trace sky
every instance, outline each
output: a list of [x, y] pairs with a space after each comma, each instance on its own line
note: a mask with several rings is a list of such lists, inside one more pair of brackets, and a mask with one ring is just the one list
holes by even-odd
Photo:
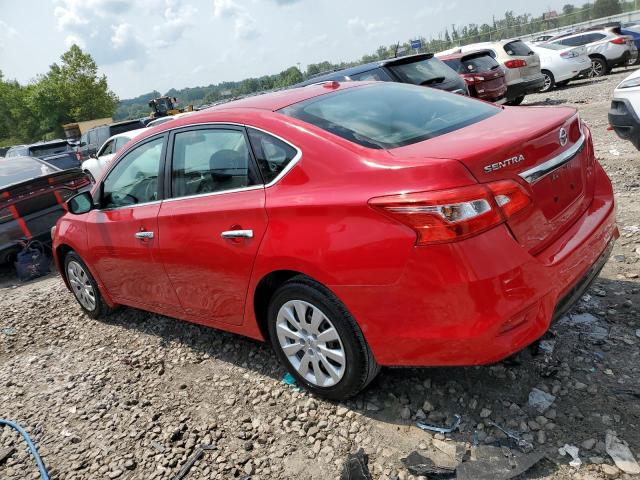
[[121, 98], [129, 98], [154, 90], [164, 93], [169, 89], [206, 85], [277, 73], [297, 63], [303, 69], [311, 63], [357, 59], [367, 53], [372, 53], [381, 45], [388, 45], [419, 36], [436, 36], [451, 24], [490, 23], [492, 16], [501, 17], [506, 10], [537, 15], [550, 8], [560, 10], [565, 3], [583, 4], [583, 0], [394, 0], [70, 0], [0, 0], [0, 69], [5, 77], [27, 83], [48, 69], [73, 42], [93, 56], [102, 72], [107, 75], [110, 88]]

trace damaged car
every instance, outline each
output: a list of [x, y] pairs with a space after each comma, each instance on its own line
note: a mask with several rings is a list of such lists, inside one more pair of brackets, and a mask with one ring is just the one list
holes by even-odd
[[271, 342], [279, 360], [300, 385], [326, 398], [343, 399], [355, 395], [374, 379], [382, 366], [443, 366], [488, 364], [499, 361], [532, 344], [583, 294], [604, 264], [618, 235], [611, 182], [595, 157], [590, 131], [573, 108], [504, 107], [439, 90], [392, 82], [331, 82], [233, 101], [147, 130], [119, 152], [91, 192], [81, 193], [68, 201], [68, 212], [58, 221], [53, 240], [54, 257], [66, 284], [86, 314], [97, 319], [122, 304]]

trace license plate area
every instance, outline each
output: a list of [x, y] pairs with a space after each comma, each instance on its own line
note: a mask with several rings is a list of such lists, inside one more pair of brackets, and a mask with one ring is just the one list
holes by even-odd
[[[531, 186], [533, 195], [544, 215], [547, 219], [563, 223], [574, 213], [566, 211], [570, 205], [583, 196], [584, 190], [583, 172], [581, 166], [581, 155], [575, 155], [571, 160], [557, 167]], [[563, 213], [565, 213], [569, 216], [565, 219]]]

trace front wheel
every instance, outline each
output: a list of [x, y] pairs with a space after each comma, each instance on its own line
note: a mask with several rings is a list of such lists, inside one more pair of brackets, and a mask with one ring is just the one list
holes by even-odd
[[607, 71], [607, 66], [606, 62], [602, 59], [598, 57], [591, 58], [591, 68], [587, 75], [590, 78], [595, 78], [600, 77], [606, 75]]
[[311, 392], [329, 399], [341, 400], [354, 396], [368, 385], [378, 373], [380, 368], [376, 362], [359, 327], [344, 305], [325, 287], [306, 277], [300, 276], [294, 278], [283, 285], [276, 291], [270, 303], [268, 314], [268, 325], [271, 342], [280, 361], [294, 378]]
[[108, 314], [113, 310], [104, 302], [97, 285], [88, 268], [82, 260], [74, 251], [67, 254], [64, 262], [66, 278], [76, 299], [85, 313], [92, 318], [98, 318]]
[[540, 90], [541, 93], [547, 92], [555, 87], [555, 79], [553, 75], [550, 71], [546, 70], [543, 70], [542, 73], [544, 77], [544, 84], [542, 88]]

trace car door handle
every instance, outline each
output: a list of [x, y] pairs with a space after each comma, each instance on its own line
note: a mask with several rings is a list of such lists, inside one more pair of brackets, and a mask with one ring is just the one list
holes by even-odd
[[154, 237], [154, 232], [148, 231], [141, 231], [135, 233], [135, 238], [138, 239], [153, 239]]
[[221, 234], [221, 237], [226, 239], [243, 238], [253, 238], [253, 230], [231, 230], [227, 231], [223, 231]]

